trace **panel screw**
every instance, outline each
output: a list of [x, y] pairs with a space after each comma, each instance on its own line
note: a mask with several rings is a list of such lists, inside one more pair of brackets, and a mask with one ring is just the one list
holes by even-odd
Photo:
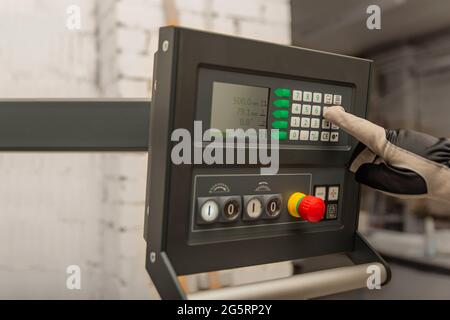
[[165, 40], [164, 42], [163, 40], [162, 47], [162, 48], [165, 53], [168, 49], [169, 47], [169, 41]]
[[151, 263], [155, 263], [156, 259], [156, 253], [152, 251], [151, 253], [150, 251], [150, 261]]

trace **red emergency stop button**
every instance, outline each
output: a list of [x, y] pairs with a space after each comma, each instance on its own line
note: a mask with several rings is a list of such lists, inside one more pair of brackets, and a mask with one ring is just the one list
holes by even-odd
[[325, 212], [325, 205], [324, 201], [320, 198], [298, 192], [296, 192], [289, 197], [288, 204], [288, 210], [291, 215], [297, 218], [301, 218], [304, 220], [311, 222], [317, 222], [323, 219]]

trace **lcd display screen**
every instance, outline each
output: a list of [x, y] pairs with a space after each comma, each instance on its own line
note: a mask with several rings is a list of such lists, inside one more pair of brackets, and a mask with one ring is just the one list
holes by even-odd
[[227, 129], [236, 129], [240, 128], [245, 130], [252, 128], [257, 130], [267, 128], [267, 122], [268, 102], [270, 89], [266, 88], [220, 82], [213, 82], [211, 121], [211, 128], [219, 129], [223, 132]]

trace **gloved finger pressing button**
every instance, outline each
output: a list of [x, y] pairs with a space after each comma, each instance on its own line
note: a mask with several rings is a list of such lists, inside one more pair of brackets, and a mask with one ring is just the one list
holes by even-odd
[[400, 129], [396, 130], [387, 130], [367, 120], [348, 113], [341, 106], [333, 106], [324, 111], [324, 118], [337, 125], [360, 141], [353, 154], [350, 164], [350, 170], [355, 173], [356, 180], [373, 188], [400, 197], [425, 197], [450, 201], [450, 138], [438, 138], [422, 133], [411, 130]]

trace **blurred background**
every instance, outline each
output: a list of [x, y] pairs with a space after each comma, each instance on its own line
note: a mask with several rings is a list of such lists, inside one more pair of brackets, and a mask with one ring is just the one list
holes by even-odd
[[[450, 2], [446, 0], [339, 0], [70, 0], [1, 0], [0, 6], [0, 98], [149, 98], [154, 54], [157, 48], [159, 26], [172, 24], [374, 59], [375, 67], [369, 113], [371, 121], [390, 128], [411, 128], [439, 136], [450, 137]], [[144, 268], [145, 243], [142, 238], [147, 155], [142, 153], [0, 153], [0, 298], [5, 299], [153, 299], [158, 297]], [[363, 188], [360, 229], [393, 266], [393, 281], [381, 291], [360, 290], [327, 298], [377, 299], [382, 298], [421, 298], [450, 299], [450, 209], [441, 203], [426, 201], [401, 201]], [[192, 276], [182, 279], [183, 285], [191, 291], [287, 276], [293, 272], [292, 263], [277, 264]], [[66, 285], [66, 267], [75, 264], [81, 267], [81, 290], [67, 290]], [[381, 7], [381, 30], [368, 30], [366, 7], [375, 3]], [[81, 8], [81, 28], [72, 30], [66, 26], [71, 4]]]

